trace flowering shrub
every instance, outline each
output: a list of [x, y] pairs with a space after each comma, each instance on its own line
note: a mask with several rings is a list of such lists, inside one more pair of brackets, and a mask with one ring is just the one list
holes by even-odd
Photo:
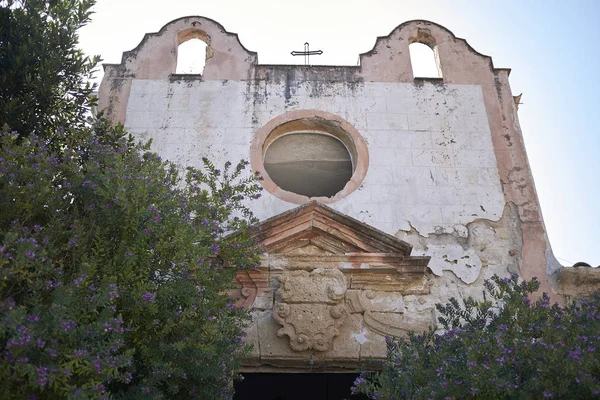
[[78, 47], [78, 30], [89, 22], [94, 0], [0, 0], [0, 243], [0, 391], [2, 399], [181, 398], [217, 399], [230, 397], [239, 362], [246, 350], [241, 339], [248, 312], [236, 308], [224, 293], [232, 283], [237, 269], [255, 267], [259, 252], [252, 234], [256, 221], [244, 204], [245, 199], [260, 196], [255, 176], [246, 173], [246, 161], [219, 171], [206, 159], [202, 170], [190, 168], [183, 178], [175, 166], [148, 151], [149, 146], [134, 145], [121, 126], [111, 127], [105, 119], [88, 119], [95, 85], [89, 82], [99, 57], [87, 58]]
[[[206, 159], [202, 171], [190, 167], [183, 179], [175, 166], [148, 151], [148, 146], [134, 145], [119, 136], [92, 134], [90, 129], [75, 146], [64, 146], [59, 154], [47, 147], [47, 141], [32, 134], [24, 138], [6, 131], [0, 136], [0, 391], [5, 399], [106, 398], [194, 398], [213, 399], [229, 397], [240, 360], [246, 350], [241, 339], [248, 312], [234, 307], [223, 291], [231, 285], [237, 269], [255, 267], [260, 253], [252, 236], [255, 220], [242, 200], [259, 195], [255, 176], [246, 173], [246, 161], [218, 170]], [[106, 127], [99, 123], [96, 132]]]
[[533, 303], [528, 296], [540, 287], [536, 279], [520, 283], [517, 276], [502, 279], [495, 277], [485, 283], [486, 290], [494, 301], [476, 301], [471, 298], [464, 300], [461, 305], [456, 299], [451, 299], [449, 304], [436, 306], [441, 315], [439, 320], [445, 332], [438, 335], [432, 331], [419, 335], [411, 334], [407, 340], [388, 340], [388, 357], [381, 372], [363, 372], [356, 381], [354, 391], [366, 394], [375, 399], [457, 399], [468, 398], [491, 399], [587, 399], [600, 397], [600, 297], [597, 293], [591, 298], [562, 308], [551, 304], [546, 294]]

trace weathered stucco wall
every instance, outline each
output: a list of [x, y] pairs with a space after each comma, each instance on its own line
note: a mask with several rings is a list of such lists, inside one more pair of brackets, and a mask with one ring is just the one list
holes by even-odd
[[[259, 82], [250, 86], [244, 81], [180, 81], [134, 80], [127, 109], [126, 129], [141, 138], [153, 140], [153, 148], [169, 159], [188, 165], [200, 165], [200, 157], [208, 156], [220, 163], [230, 160], [249, 159], [253, 135], [265, 124], [280, 114], [299, 109], [317, 109], [339, 115], [355, 127], [367, 142], [370, 164], [361, 188], [330, 206], [390, 234], [413, 227], [424, 236], [437, 232], [466, 232], [465, 224], [479, 218], [499, 220], [504, 208], [504, 201], [490, 132], [480, 87], [471, 85], [449, 85], [425, 83], [349, 83], [343, 82], [323, 83], [316, 94], [310, 82], [294, 81]], [[251, 204], [259, 219], [265, 219], [297, 206], [267, 193], [259, 200]], [[260, 92], [261, 99], [256, 101], [255, 92]]]
[[[423, 328], [435, 320], [434, 303], [447, 301], [449, 297], [481, 296], [483, 280], [494, 274], [516, 273], [526, 279], [536, 276], [555, 301], [562, 301], [556, 280], [558, 265], [548, 242], [508, 80], [509, 70], [494, 68], [491, 58], [480, 54], [443, 27], [423, 20], [404, 23], [387, 36], [378, 39], [373, 50], [362, 55], [359, 67], [276, 66], [258, 64], [256, 54], [246, 50], [235, 36], [210, 19], [189, 16], [168, 24], [155, 34], [148, 34], [136, 49], [125, 53], [121, 64], [105, 65], [106, 74], [100, 89], [100, 105], [114, 122], [121, 122], [141, 140], [153, 139], [153, 148], [166, 158], [184, 165], [200, 166], [201, 157], [208, 156], [218, 164], [229, 160], [252, 159], [253, 169], [261, 169], [262, 141], [281, 123], [306, 118], [329, 123], [352, 133], [347, 140], [360, 141], [355, 156], [359, 163], [351, 184], [332, 199], [318, 199], [344, 216], [333, 229], [307, 225], [293, 239], [293, 251], [272, 250], [257, 274], [239, 279], [244, 305], [256, 308], [248, 340], [255, 342], [255, 353], [248, 365], [261, 369], [268, 365], [301, 367], [309, 355], [331, 366], [355, 365], [359, 359], [384, 357], [384, 335], [399, 335], [411, 328]], [[430, 256], [424, 276], [426, 284], [418, 294], [403, 289], [353, 288], [346, 273], [336, 272], [352, 261], [343, 259], [357, 252], [371, 261], [356, 265], [368, 276], [382, 265], [392, 271], [398, 259], [369, 246], [349, 251], [334, 241], [351, 242], [355, 219], [411, 245], [409, 256]], [[294, 336], [282, 315], [297, 305], [312, 302], [285, 294], [282, 281], [303, 283], [304, 287], [333, 287], [345, 294], [316, 301], [300, 313], [324, 312], [348, 316], [326, 350], [315, 344], [304, 350], [280, 336]], [[267, 178], [263, 197], [251, 205], [261, 220], [277, 216], [310, 200], [283, 192]], [[175, 75], [177, 46], [192, 36], [208, 43], [206, 66], [203, 75]], [[443, 79], [413, 79], [408, 44], [417, 41], [434, 48]], [[296, 220], [281, 216], [282, 229], [296, 229]], [[405, 273], [397, 269], [384, 276], [392, 281]], [[385, 314], [375, 323], [368, 312]], [[314, 333], [324, 318], [314, 317]], [[371, 227], [367, 237], [380, 237]], [[309, 257], [316, 254], [323, 258], [317, 262]]]

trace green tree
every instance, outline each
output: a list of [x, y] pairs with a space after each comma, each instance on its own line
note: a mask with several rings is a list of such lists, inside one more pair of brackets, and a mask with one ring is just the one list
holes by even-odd
[[373, 373], [364, 372], [355, 382], [355, 392], [368, 394], [373, 399], [459, 399], [467, 398], [486, 399], [590, 399], [600, 397], [600, 294], [562, 308], [555, 304], [551, 306], [549, 299], [545, 294], [535, 302], [530, 301], [529, 295], [537, 291], [539, 284], [536, 280], [520, 282], [517, 275], [507, 278], [495, 278], [485, 283], [487, 293], [493, 301], [477, 301], [469, 298], [460, 303], [454, 298], [448, 304], [436, 306], [441, 316], [439, 320], [445, 332], [436, 334], [433, 330], [419, 335], [411, 334], [407, 340], [388, 340], [388, 357], [381, 372]]
[[[241, 341], [249, 312], [236, 308], [226, 293], [238, 269], [253, 268], [260, 258], [253, 232], [257, 221], [244, 204], [248, 198], [260, 196], [255, 176], [246, 172], [247, 162], [227, 163], [221, 172], [207, 159], [202, 169], [189, 168], [183, 176], [177, 167], [149, 151], [149, 144], [137, 145], [118, 127], [112, 127], [105, 119], [88, 120], [90, 86], [85, 82], [95, 61], [86, 59], [76, 47], [76, 30], [89, 20], [90, 0], [0, 1], [1, 59], [0, 102], [3, 128], [0, 133], [0, 393], [6, 399], [107, 398], [188, 398], [211, 399], [231, 397], [232, 379], [236, 378], [240, 360], [247, 349]], [[43, 37], [57, 49], [43, 43]], [[14, 83], [22, 78], [24, 86]]]
[[[77, 133], [85, 124], [85, 115], [89, 110], [90, 96], [94, 89], [90, 79], [99, 57], [88, 58], [78, 47], [78, 29], [89, 22], [94, 0], [0, 0], [0, 129], [5, 125], [23, 137], [33, 133], [51, 140], [58, 146], [70, 133]], [[55, 135], [55, 131], [60, 127], [66, 132], [62, 135]]]

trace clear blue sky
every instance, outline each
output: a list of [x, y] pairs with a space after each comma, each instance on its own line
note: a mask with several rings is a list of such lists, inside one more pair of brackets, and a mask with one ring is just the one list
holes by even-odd
[[221, 1], [206, 2], [195, 0], [98, 0], [92, 22], [81, 34], [81, 46], [89, 54], [100, 54], [106, 63], [120, 62], [121, 53], [136, 46], [146, 32], [155, 32], [172, 19], [187, 15], [202, 15], [219, 21], [228, 31], [238, 33], [245, 47], [258, 53], [260, 63], [302, 63], [288, 54], [292, 50], [301, 50], [304, 42], [309, 40], [312, 49], [322, 49], [325, 53], [318, 58], [318, 64], [356, 65], [358, 54], [371, 50], [377, 36], [384, 36], [402, 22], [413, 19], [426, 19], [443, 25], [470, 43], [477, 51], [493, 57], [495, 66], [512, 68], [510, 82], [514, 95], [524, 92], [519, 117], [550, 240], [555, 254], [564, 265], [583, 260], [595, 266], [600, 265], [600, 82], [600, 1], [573, 0], [560, 2], [555, 0], [490, 1], [484, 0], [461, 1], [341, 0], [305, 0], [296, 2], [283, 0]]

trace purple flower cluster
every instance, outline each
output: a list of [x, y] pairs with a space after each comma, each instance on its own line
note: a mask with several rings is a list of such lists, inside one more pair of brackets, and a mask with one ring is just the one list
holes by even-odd
[[8, 340], [6, 346], [8, 348], [27, 345], [32, 339], [32, 337], [28, 330], [25, 326], [22, 325], [17, 327], [16, 331], [16, 335]]
[[79, 349], [74, 351], [74, 356], [77, 358], [81, 358], [85, 357], [89, 354], [88, 350], [83, 349]]
[[109, 299], [112, 300], [119, 298], [119, 293], [117, 284], [110, 284], [108, 285], [109, 293]]
[[49, 373], [48, 368], [46, 367], [38, 367], [37, 369], [36, 367], [37, 378], [36, 382], [41, 386], [43, 387], [48, 383]]
[[68, 320], [68, 321], [63, 322], [60, 324], [60, 328], [66, 332], [68, 332], [77, 327], [77, 323], [76, 322], [72, 320]]
[[143, 293], [141, 297], [145, 302], [152, 303], [155, 301], [156, 294], [155, 293], [145, 292], [147, 293]]

